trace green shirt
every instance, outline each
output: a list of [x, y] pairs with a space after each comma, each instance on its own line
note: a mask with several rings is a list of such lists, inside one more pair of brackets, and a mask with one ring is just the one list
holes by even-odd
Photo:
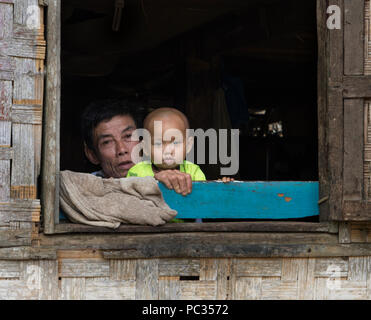
[[[143, 161], [138, 163], [131, 168], [127, 173], [127, 177], [139, 177], [154, 176], [154, 173], [152, 167], [152, 163], [151, 163], [147, 161]], [[191, 175], [192, 181], [205, 181], [206, 179], [205, 175], [204, 174], [201, 170], [199, 166], [191, 162], [184, 160], [184, 161], [180, 166], [179, 170], [182, 172], [187, 173]]]

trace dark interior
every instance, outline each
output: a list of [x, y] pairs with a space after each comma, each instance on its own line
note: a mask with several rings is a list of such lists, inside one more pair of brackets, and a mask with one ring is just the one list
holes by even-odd
[[[62, 54], [61, 143], [61, 169], [90, 172], [96, 169], [84, 159], [80, 129], [80, 115], [84, 107], [92, 100], [103, 98], [114, 98], [123, 99], [142, 110], [143, 114], [156, 107], [174, 106], [185, 112], [190, 120], [192, 128], [240, 128], [240, 158], [239, 173], [235, 178], [242, 180], [294, 180], [309, 181], [318, 180], [317, 119], [317, 53], [316, 0], [310, 0], [145, 0], [125, 0], [118, 31], [112, 28], [116, 4], [117, 13], [119, 3], [112, 0], [63, 0], [62, 5]], [[218, 120], [217, 95], [224, 92], [230, 123]], [[219, 165], [200, 165], [208, 180], [219, 179]]]

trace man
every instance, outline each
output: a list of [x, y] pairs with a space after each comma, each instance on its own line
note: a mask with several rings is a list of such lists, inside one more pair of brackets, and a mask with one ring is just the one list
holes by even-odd
[[[110, 100], [105, 100], [92, 103], [85, 110], [82, 117], [82, 130], [84, 142], [84, 148], [85, 154], [90, 162], [101, 167], [100, 171], [93, 174], [106, 178], [121, 178], [126, 177], [128, 171], [134, 164], [131, 157], [132, 149], [140, 142], [131, 140], [133, 131], [140, 125], [139, 117], [136, 111], [130, 109], [120, 101]], [[192, 183], [191, 176], [178, 170], [165, 170], [155, 174], [154, 178], [165, 184], [167, 188], [173, 189], [179, 194], [186, 195], [192, 192]]]

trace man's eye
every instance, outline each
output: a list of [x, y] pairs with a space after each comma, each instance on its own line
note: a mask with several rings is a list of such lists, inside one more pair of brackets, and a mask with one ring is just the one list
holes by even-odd
[[102, 145], [107, 145], [112, 142], [110, 141], [112, 140], [104, 140], [106, 141], [102, 141]]

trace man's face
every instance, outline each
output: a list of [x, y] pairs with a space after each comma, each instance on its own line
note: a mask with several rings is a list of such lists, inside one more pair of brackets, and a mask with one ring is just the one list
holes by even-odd
[[87, 155], [90, 161], [100, 165], [106, 177], [121, 178], [126, 176], [128, 171], [134, 164], [131, 158], [131, 151], [140, 141], [131, 141], [132, 133], [136, 128], [134, 120], [129, 116], [123, 116], [119, 115], [114, 117], [108, 121], [104, 121], [98, 124], [94, 131], [93, 139], [96, 152], [92, 155]]

